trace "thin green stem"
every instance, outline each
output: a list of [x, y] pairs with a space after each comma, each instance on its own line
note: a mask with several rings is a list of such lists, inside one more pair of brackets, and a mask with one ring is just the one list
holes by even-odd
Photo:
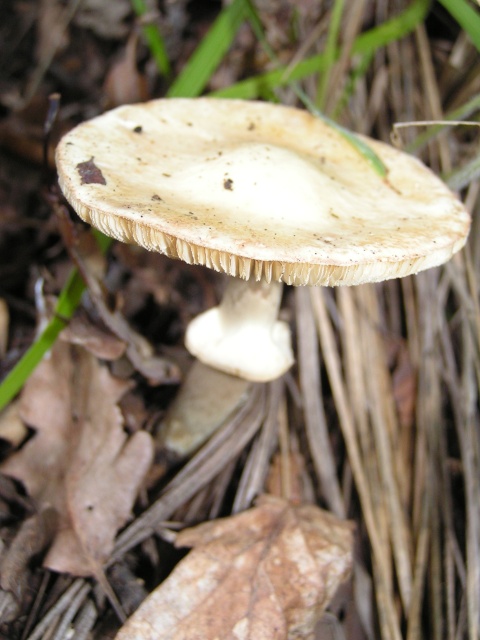
[[[154, 60], [160, 73], [169, 78], [171, 71], [171, 67], [163, 38], [157, 26], [153, 24], [144, 24], [142, 27], [142, 31], [149, 48], [151, 54]], [[130, 0], [137, 17], [141, 18], [146, 14], [147, 10], [144, 0]]]
[[[310, 112], [340, 133], [365, 159], [381, 177], [386, 177], [387, 171], [385, 166], [381, 160], [373, 150], [360, 138], [350, 131], [339, 125], [331, 119], [324, 115], [310, 99], [297, 83], [293, 82], [291, 87], [303, 104]], [[272, 62], [278, 63], [278, 58], [267, 42], [260, 19], [253, 6], [248, 0], [248, 11], [247, 16], [258, 41], [261, 42], [262, 46]]]
[[466, 0], [440, 0], [440, 2], [468, 35], [476, 48], [480, 53], [480, 14], [474, 7], [473, 2], [469, 2]]
[[[80, 302], [83, 293], [85, 289], [85, 285], [77, 269], [73, 269], [58, 299], [53, 316], [32, 345], [6, 377], [0, 386], [0, 411], [16, 396], [26, 381], [45, 355], [52, 347], [61, 331], [65, 328]], [[95, 231], [95, 236], [102, 254], [106, 252], [111, 243], [111, 239]]]
[[[325, 70], [327, 63], [324, 53], [300, 61], [292, 68], [283, 67], [252, 77], [211, 93], [212, 96], [229, 98], [254, 99], [275, 88], [288, 85], [293, 81], [298, 81], [308, 76]], [[403, 13], [359, 35], [353, 43], [351, 52], [353, 56], [357, 55], [369, 55], [376, 50], [404, 37], [413, 31], [426, 17], [430, 4], [430, 0], [414, 0]], [[339, 56], [340, 50], [335, 51], [335, 60]]]
[[325, 110], [330, 77], [337, 55], [338, 45], [341, 23], [344, 7], [345, 0], [335, 0], [333, 5], [331, 17], [324, 54], [324, 69], [319, 78], [315, 103], [321, 111]]
[[168, 97], [184, 97], [188, 95], [199, 95], [205, 88], [208, 82], [231, 45], [239, 28], [246, 18], [246, 0], [234, 0], [231, 4], [226, 6], [217, 17], [207, 34], [187, 62], [182, 72], [173, 83], [168, 92]]

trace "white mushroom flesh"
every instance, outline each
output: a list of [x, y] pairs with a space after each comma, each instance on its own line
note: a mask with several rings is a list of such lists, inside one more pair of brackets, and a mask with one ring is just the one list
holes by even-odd
[[290, 368], [294, 361], [288, 324], [277, 319], [283, 287], [280, 283], [250, 280], [246, 282], [239, 279], [231, 278], [220, 305], [201, 314], [189, 323], [185, 338], [185, 344], [189, 352], [204, 363], [228, 373], [250, 381], [263, 382], [278, 378]]

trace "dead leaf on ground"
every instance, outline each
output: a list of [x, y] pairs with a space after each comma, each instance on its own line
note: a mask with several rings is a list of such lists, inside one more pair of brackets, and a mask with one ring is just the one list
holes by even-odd
[[6, 353], [8, 343], [9, 321], [9, 314], [8, 307], [5, 301], [0, 297], [0, 358], [4, 357]]
[[117, 0], [114, 2], [105, 2], [105, 0], [83, 0], [75, 17], [74, 22], [77, 26], [91, 30], [97, 35], [102, 38], [111, 39], [120, 39], [126, 36], [128, 29], [126, 21], [132, 10], [129, 0]]
[[86, 315], [78, 312], [61, 334], [61, 339], [72, 344], [80, 345], [98, 358], [107, 361], [112, 361], [121, 357], [126, 352], [126, 344], [125, 342], [109, 332], [92, 324]]
[[116, 640], [156, 640], [161, 637], [173, 640], [212, 640], [217, 638], [251, 640], [313, 639], [315, 625], [340, 584], [347, 578], [351, 570], [352, 526], [315, 506], [309, 505], [293, 506], [285, 500], [264, 495], [254, 508], [235, 516], [205, 523], [180, 533], [176, 540], [176, 547], [194, 547], [187, 557], [179, 563], [168, 579], [151, 594], [117, 634]]
[[103, 88], [105, 93], [107, 108], [112, 108], [116, 106], [144, 101], [148, 100], [149, 96], [148, 86], [146, 76], [140, 73], [137, 67], [137, 55], [138, 33], [133, 31], [128, 40], [124, 51], [121, 57], [113, 63], [109, 70], [104, 82]]
[[304, 485], [305, 467], [305, 461], [302, 455], [298, 452], [291, 451], [285, 461], [285, 455], [279, 452], [274, 455], [271, 461], [268, 475], [266, 481], [266, 487], [267, 493], [277, 496], [285, 496], [294, 504], [300, 504], [306, 501], [306, 489]]
[[92, 247], [92, 252], [86, 261], [83, 251], [78, 251], [77, 240], [74, 236], [75, 230], [66, 217], [62, 216], [62, 235], [88, 288], [90, 298], [104, 324], [115, 336], [126, 344], [126, 355], [135, 369], [152, 385], [178, 382], [180, 378], [180, 371], [176, 365], [165, 358], [155, 355], [153, 347], [145, 337], [134, 330], [122, 313], [118, 310], [111, 310], [106, 299], [106, 293], [101, 283], [97, 278], [92, 266], [93, 260], [96, 256], [103, 260], [98, 247]]
[[13, 401], [0, 412], [0, 439], [3, 440], [13, 447], [19, 446], [29, 433], [19, 414], [19, 401]]
[[48, 507], [42, 511], [33, 515], [25, 520], [12, 544], [2, 559], [0, 566], [0, 589], [12, 595], [9, 604], [9, 611], [6, 616], [2, 610], [2, 622], [10, 621], [16, 618], [21, 608], [22, 601], [30, 586], [31, 577], [29, 566], [31, 558], [42, 551], [49, 544], [56, 526], [57, 515], [52, 508]]
[[[0, 147], [18, 158], [24, 159], [33, 164], [43, 167], [44, 155], [44, 143], [45, 139], [44, 124], [48, 108], [48, 101], [45, 95], [35, 95], [23, 109], [15, 111], [0, 121]], [[71, 127], [68, 123], [62, 122], [55, 127], [51, 140], [52, 143], [48, 150], [48, 164], [50, 168], [55, 168], [54, 153], [56, 144], [62, 135], [66, 133]], [[33, 220], [25, 220], [24, 223], [34, 224]]]
[[65, 31], [64, 16], [64, 8], [61, 2], [57, 0], [40, 0], [40, 5], [38, 13], [37, 28], [35, 43], [35, 57], [37, 61], [41, 63], [46, 60], [51, 58], [52, 52], [65, 47], [68, 41], [68, 37]]
[[59, 528], [44, 564], [54, 570], [82, 576], [93, 575], [109, 556], [117, 530], [129, 519], [132, 506], [142, 482], [151, 464], [153, 453], [152, 438], [144, 431], [139, 431], [129, 438], [123, 428], [123, 418], [117, 403], [130, 387], [129, 383], [113, 378], [106, 367], [100, 365], [96, 359], [84, 350], [59, 342], [55, 346], [49, 358], [43, 361], [28, 381], [21, 398], [21, 414], [24, 421], [37, 430], [35, 436], [18, 452], [5, 461], [0, 471], [23, 482], [29, 494], [37, 501], [39, 508], [54, 507], [59, 515]]

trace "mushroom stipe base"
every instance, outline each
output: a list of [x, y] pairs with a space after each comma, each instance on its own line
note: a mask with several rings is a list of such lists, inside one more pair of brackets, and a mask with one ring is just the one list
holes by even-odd
[[189, 352], [204, 363], [230, 374], [255, 382], [264, 382], [280, 377], [290, 368], [294, 361], [289, 327], [287, 323], [277, 320], [282, 295], [283, 285], [277, 282], [268, 283], [264, 281], [244, 280], [230, 278], [224, 295], [220, 305], [201, 314], [191, 321], [186, 332], [185, 343]]

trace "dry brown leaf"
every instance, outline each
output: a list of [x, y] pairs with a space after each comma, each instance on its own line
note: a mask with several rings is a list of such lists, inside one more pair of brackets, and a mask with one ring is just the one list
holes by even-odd
[[[0, 147], [7, 150], [16, 157], [25, 159], [30, 163], [43, 166], [44, 151], [43, 147], [45, 138], [44, 125], [49, 104], [44, 96], [34, 96], [25, 108], [14, 111], [0, 121]], [[54, 154], [56, 144], [62, 135], [66, 133], [72, 127], [66, 122], [62, 122], [56, 126], [52, 136], [50, 148], [48, 152], [48, 164], [50, 168], [55, 168]], [[10, 212], [7, 207], [5, 223]], [[2, 207], [7, 205], [5, 198]]]
[[115, 360], [121, 357], [126, 351], [126, 343], [110, 333], [92, 324], [85, 315], [77, 314], [69, 323], [67, 327], [62, 332], [61, 339], [72, 344], [80, 345], [98, 358], [109, 361]]
[[17, 401], [12, 402], [0, 412], [0, 439], [6, 441], [10, 446], [14, 447], [19, 446], [28, 434], [28, 431], [20, 417], [19, 412], [19, 402]]
[[187, 557], [179, 563], [167, 580], [149, 596], [116, 636], [116, 640], [198, 640], [230, 639], [255, 640], [309, 639], [313, 637], [315, 625], [340, 584], [348, 577], [351, 569], [352, 526], [313, 505], [293, 506], [285, 500], [264, 495], [254, 508], [235, 516], [205, 523], [182, 532], [177, 536], [176, 547], [194, 547]]
[[126, 20], [131, 12], [131, 3], [127, 0], [117, 0], [114, 2], [105, 2], [105, 0], [83, 0], [75, 17], [74, 21], [77, 26], [91, 30], [97, 35], [102, 38], [111, 39], [120, 39], [126, 36], [128, 29]]
[[67, 36], [65, 32], [63, 21], [64, 8], [59, 0], [40, 0], [40, 8], [38, 15], [35, 54], [36, 60], [40, 62], [51, 58], [53, 52], [59, 48], [63, 48], [67, 43]]
[[[111, 332], [126, 344], [126, 355], [135, 369], [148, 380], [150, 384], [155, 385], [179, 380], [180, 374], [178, 367], [164, 358], [155, 356], [153, 347], [148, 340], [134, 330], [124, 316], [118, 310], [112, 311], [107, 303], [103, 287], [84, 258], [72, 244], [70, 251], [88, 287], [91, 300], [104, 324]], [[71, 231], [67, 227], [67, 234]], [[97, 247], [96, 253], [100, 254]]]
[[140, 73], [137, 67], [137, 52], [138, 34], [133, 31], [128, 40], [122, 57], [113, 64], [106, 77], [104, 84], [104, 90], [107, 102], [109, 108], [122, 105], [145, 101], [149, 98], [148, 87], [146, 77]]
[[267, 492], [272, 495], [286, 497], [294, 504], [301, 504], [305, 499], [305, 488], [304, 484], [305, 466], [305, 462], [303, 456], [298, 452], [290, 452], [287, 459], [283, 453], [279, 452], [273, 456], [266, 481]]
[[0, 359], [4, 357], [6, 353], [8, 341], [9, 321], [9, 314], [8, 307], [5, 301], [0, 297]]
[[81, 575], [93, 575], [110, 554], [116, 532], [128, 520], [135, 497], [152, 461], [153, 449], [151, 437], [141, 430], [129, 438], [123, 428], [123, 418], [117, 404], [130, 385], [111, 376], [107, 368], [98, 364], [97, 360], [85, 351], [59, 342], [52, 351], [50, 358], [43, 361], [28, 381], [21, 399], [21, 414], [25, 422], [37, 430], [36, 435], [17, 453], [11, 456], [0, 468], [5, 473], [23, 482], [30, 495], [36, 499], [40, 507], [53, 506], [59, 514], [59, 531], [45, 560], [45, 565], [54, 570]]
[[0, 470], [6, 474], [21, 480], [32, 497], [39, 498], [46, 503], [50, 501], [52, 505], [58, 502], [56, 487], [60, 486], [65, 471], [64, 466], [69, 445], [69, 436], [71, 417], [70, 381], [72, 374], [72, 364], [69, 354], [69, 347], [63, 345], [54, 349], [49, 359], [45, 359], [26, 383], [21, 399], [20, 414], [25, 423], [36, 428], [39, 432], [17, 454], [13, 455], [2, 464]]

